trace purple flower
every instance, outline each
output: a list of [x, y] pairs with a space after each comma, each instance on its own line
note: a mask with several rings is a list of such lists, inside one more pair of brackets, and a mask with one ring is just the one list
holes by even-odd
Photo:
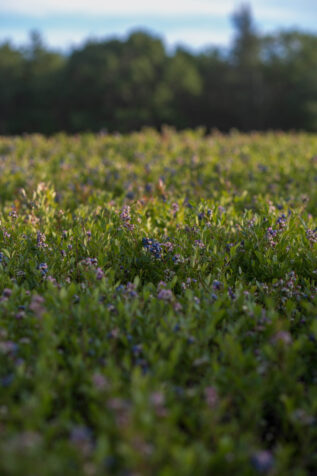
[[228, 293], [229, 297], [233, 300], [237, 297], [236, 296], [234, 292], [230, 286], [228, 289]]
[[124, 206], [120, 214], [120, 218], [123, 223], [124, 227], [131, 231], [135, 230], [134, 229], [134, 225], [131, 222], [130, 207], [128, 206]]
[[93, 266], [97, 266], [98, 264], [98, 260], [95, 258], [91, 258], [89, 257], [84, 259], [79, 263], [87, 267]]
[[182, 262], [182, 258], [180, 254], [175, 254], [172, 259], [175, 264], [178, 264]]
[[135, 356], [136, 354], [136, 356], [141, 354], [142, 352], [142, 345], [140, 344], [136, 345], [133, 345], [132, 347], [132, 351]]
[[314, 230], [308, 229], [306, 231], [306, 236], [308, 240], [311, 244], [316, 243], [317, 243], [317, 229]]
[[200, 240], [195, 240], [194, 243], [195, 246], [201, 249], [205, 248], [205, 244]]
[[12, 292], [13, 291], [9, 288], [5, 288], [3, 291], [3, 295], [4, 297], [9, 298], [11, 296]]
[[270, 227], [267, 230], [266, 235], [267, 233], [267, 238], [271, 247], [275, 247], [276, 246], [276, 242], [274, 240], [278, 233], [278, 231], [273, 229], [274, 228]]
[[179, 206], [175, 201], [173, 204], [172, 202], [171, 208], [174, 215], [176, 215], [176, 214], [179, 210]]
[[42, 296], [38, 295], [33, 295], [30, 305], [30, 310], [34, 312], [34, 313], [37, 317], [41, 318], [43, 314], [45, 311], [45, 309], [43, 305], [44, 303], [44, 299]]
[[290, 345], [292, 342], [292, 338], [290, 333], [286, 331], [280, 330], [274, 335], [272, 340], [273, 340], [274, 343], [281, 343], [286, 345]]
[[134, 297], [134, 298], [138, 296], [138, 293], [136, 291], [136, 285], [135, 287], [134, 283], [128, 282], [126, 286], [125, 293], [126, 295], [130, 297]]
[[206, 387], [204, 391], [205, 397], [207, 404], [210, 408], [214, 408], [218, 401], [218, 393], [215, 387], [209, 386], [210, 387]]
[[99, 390], [103, 390], [107, 388], [108, 386], [108, 382], [106, 378], [101, 374], [97, 372], [93, 374], [92, 380], [93, 384], [96, 389]]
[[15, 209], [11, 209], [13, 210], [9, 212], [9, 216], [13, 219], [16, 219], [17, 217], [17, 213]]
[[220, 281], [216, 280], [214, 280], [213, 283], [213, 288], [216, 290], [220, 290], [222, 286], [222, 283]]
[[14, 379], [14, 375], [12, 374], [10, 374], [6, 376], [1, 379], [1, 383], [2, 387], [9, 387], [13, 381]]
[[83, 426], [77, 426], [72, 429], [70, 436], [70, 440], [82, 453], [86, 454], [86, 455], [90, 453], [92, 449], [92, 434], [91, 430], [87, 427]]
[[277, 234], [277, 230], [275, 230], [271, 227], [270, 226], [267, 230], [267, 234], [273, 237], [275, 237]]
[[48, 265], [44, 262], [42, 264], [41, 262], [38, 266], [38, 268], [41, 272], [43, 276], [44, 275], [48, 272]]
[[46, 237], [44, 233], [38, 232], [37, 233], [37, 246], [40, 248], [44, 248], [48, 246], [45, 242], [46, 241]]
[[104, 276], [104, 272], [103, 271], [99, 266], [96, 271], [96, 276], [97, 280], [101, 280]]
[[161, 246], [162, 246], [167, 250], [165, 251], [169, 252], [173, 251], [174, 245], [169, 241], [165, 242], [167, 243], [162, 243]]
[[169, 289], [161, 289], [158, 294], [158, 299], [164, 300], [165, 301], [169, 301], [173, 299], [173, 294], [171, 290]]
[[274, 463], [274, 459], [270, 451], [265, 450], [261, 450], [254, 453], [251, 458], [251, 462], [254, 468], [258, 471], [262, 473], [266, 473], [270, 471], [273, 466]]
[[282, 214], [276, 221], [276, 223], [279, 227], [281, 229], [285, 228], [287, 220], [287, 218], [285, 214]]
[[142, 244], [144, 248], [145, 248], [157, 259], [161, 259], [162, 257], [161, 252], [162, 254], [162, 249], [161, 244], [153, 239], [148, 238], [144, 237], [142, 240]]

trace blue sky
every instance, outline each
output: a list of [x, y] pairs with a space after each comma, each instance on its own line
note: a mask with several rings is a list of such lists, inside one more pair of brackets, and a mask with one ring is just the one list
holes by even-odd
[[[230, 42], [232, 35], [230, 15], [242, 1], [236, 0], [110, 0], [0, 0], [0, 41], [8, 38], [16, 44], [22, 44], [27, 41], [29, 32], [33, 29], [40, 31], [48, 45], [66, 50], [73, 46], [81, 44], [86, 38], [105, 38], [110, 36], [125, 37], [130, 31], [142, 28], [161, 36], [169, 47], [181, 44], [196, 50], [203, 48], [208, 44], [227, 46]], [[246, 3], [251, 5], [258, 29], [263, 32], [294, 27], [317, 33], [317, 0], [250, 0]]]

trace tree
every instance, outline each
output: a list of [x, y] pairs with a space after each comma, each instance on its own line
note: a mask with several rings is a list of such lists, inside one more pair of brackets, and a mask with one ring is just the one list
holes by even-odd
[[281, 32], [264, 36], [257, 31], [250, 7], [243, 5], [231, 16], [235, 32], [233, 43], [229, 51], [214, 48], [195, 55], [181, 47], [171, 54], [167, 52], [161, 39], [143, 31], [135, 31], [125, 40], [113, 39], [102, 41], [89, 41], [66, 56], [48, 49], [39, 33], [32, 31], [29, 43], [23, 48], [16, 48], [7, 42], [0, 45], [0, 134], [16, 134], [24, 132], [36, 132], [51, 133], [63, 130], [68, 132], [95, 131], [106, 128], [110, 131], [128, 131], [140, 128], [145, 125], [159, 128], [163, 123], [181, 128], [203, 126], [227, 131], [234, 127], [245, 131], [270, 129], [296, 129], [317, 130], [317, 36], [296, 31]]
[[233, 93], [233, 108], [235, 112], [235, 121], [242, 130], [259, 129], [263, 126], [262, 108], [263, 104], [263, 80], [260, 59], [260, 39], [255, 27], [250, 7], [243, 4], [232, 16], [232, 20], [235, 31], [235, 36], [232, 51], [232, 63], [234, 67], [232, 75], [230, 88]]
[[251, 9], [247, 4], [243, 4], [232, 14], [232, 21], [235, 31], [234, 44], [233, 42], [232, 54], [233, 60], [239, 67], [247, 69], [257, 66], [259, 61], [260, 41], [255, 26]]
[[266, 36], [263, 40], [262, 54], [264, 62], [264, 70], [265, 74], [267, 117], [266, 124], [273, 128], [286, 129], [304, 129], [312, 131], [317, 131], [317, 54], [317, 37], [312, 35], [300, 33], [296, 31], [289, 31]]
[[12, 133], [15, 129], [16, 126], [19, 131], [17, 116], [19, 114], [18, 105], [18, 97], [23, 81], [23, 73], [24, 59], [22, 53], [12, 47], [10, 43], [6, 42], [0, 46], [0, 112], [0, 134], [7, 134]]
[[20, 80], [19, 89], [16, 99], [16, 124], [14, 132], [34, 132], [41, 131], [45, 133], [50, 133], [54, 131], [59, 122], [59, 93], [61, 86], [60, 77], [66, 59], [62, 55], [48, 50], [45, 46], [40, 34], [36, 32], [32, 32], [30, 36], [30, 43], [21, 52], [23, 56], [22, 75]]

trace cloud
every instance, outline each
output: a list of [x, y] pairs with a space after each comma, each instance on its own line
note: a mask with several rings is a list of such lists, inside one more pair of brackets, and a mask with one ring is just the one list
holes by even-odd
[[167, 44], [172, 46], [177, 45], [182, 45], [189, 46], [194, 49], [212, 45], [219, 45], [223, 46], [228, 44], [230, 39], [230, 35], [226, 30], [219, 31], [215, 31], [204, 29], [180, 29], [165, 33], [165, 37]]
[[46, 15], [60, 13], [66, 13], [87, 14], [92, 15], [96, 14], [119, 15], [152, 15], [157, 14], [166, 16], [175, 15], [184, 15], [199, 14], [218, 15], [222, 16], [230, 13], [235, 2], [232, 0], [223, 0], [219, 1], [211, 0], [161, 0], [157, 1], [145, 0], [63, 0], [3, 0], [0, 9], [3, 12], [9, 13], [37, 15]]
[[[44, 43], [49, 45], [52, 47], [63, 50], [77, 46], [86, 41], [89, 36], [86, 32], [84, 33], [79, 31], [55, 29], [46, 30], [43, 36]], [[8, 40], [16, 45], [24, 45], [28, 43], [30, 39], [29, 32], [22, 30], [16, 29], [18, 30], [9, 29], [11, 30], [1, 29], [0, 36], [0, 42]], [[96, 38], [100, 35], [95, 35]]]
[[47, 43], [52, 46], [64, 49], [82, 43], [87, 37], [104, 38], [111, 36], [125, 37], [132, 29], [144, 28], [163, 37], [169, 46], [180, 44], [196, 49], [210, 44], [228, 46], [232, 32], [229, 17], [239, 4], [246, 2], [251, 5], [259, 31], [270, 31], [277, 28], [290, 26], [305, 27], [315, 31], [316, 27], [312, 11], [316, 0], [305, 0], [299, 5], [297, 0], [135, 0], [0, 0], [0, 39], [10, 38], [19, 44], [26, 42], [29, 30], [36, 29], [42, 32]]
[[216, 16], [228, 16], [236, 7], [242, 3], [249, 3], [253, 8], [257, 16], [269, 19], [279, 19], [283, 20], [290, 18], [296, 19], [296, 15], [303, 16], [307, 16], [311, 15], [311, 10], [316, 0], [301, 0], [300, 6], [297, 0], [245, 0], [201, 0], [109, 0], [0, 0], [0, 12], [6, 13], [35, 16], [42, 16], [55, 14], [96, 15], [123, 16], [140, 16], [158, 15], [166, 17], [173, 16], [203, 15]]

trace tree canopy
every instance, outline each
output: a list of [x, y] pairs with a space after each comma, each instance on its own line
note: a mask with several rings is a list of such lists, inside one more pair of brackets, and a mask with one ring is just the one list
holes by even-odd
[[268, 35], [262, 35], [257, 31], [250, 9], [243, 5], [231, 16], [235, 34], [229, 52], [216, 47], [196, 54], [181, 48], [176, 49], [172, 54], [168, 53], [161, 39], [142, 31], [133, 32], [126, 40], [88, 41], [67, 55], [50, 50], [44, 45], [40, 35], [33, 31], [28, 45], [18, 48], [7, 42], [0, 45], [0, 134], [17, 134], [25, 132], [40, 132], [49, 134], [63, 130], [69, 132], [109, 130], [126, 132], [146, 125], [159, 128], [163, 124], [169, 124], [179, 128], [202, 126], [227, 131], [234, 128], [244, 131], [275, 129], [285, 130], [296, 129], [317, 131], [317, 35], [295, 31], [283, 31]]

